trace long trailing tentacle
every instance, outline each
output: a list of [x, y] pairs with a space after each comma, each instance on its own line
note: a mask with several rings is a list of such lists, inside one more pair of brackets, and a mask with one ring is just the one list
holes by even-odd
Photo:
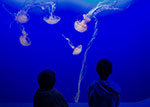
[[12, 25], [15, 21], [14, 20], [10, 23], [9, 28], [13, 27], [12, 26]]
[[98, 7], [102, 5], [108, 1], [110, 0], [105, 0], [100, 2], [99, 2], [96, 7]]
[[96, 7], [92, 9], [88, 12], [87, 16], [90, 18], [96, 15], [102, 11], [107, 10], [118, 10], [119, 8], [114, 7], [117, 5], [118, 1], [119, 0], [114, 0], [114, 2], [110, 4], [106, 3], [106, 2], [110, 0], [104, 0], [103, 2], [99, 2]]
[[24, 8], [22, 10], [26, 11], [26, 12], [30, 11], [28, 10], [32, 8], [35, 6], [37, 0], [32, 0], [32, 2], [28, 4], [27, 5], [27, 0], [26, 0], [24, 4]]
[[9, 14], [13, 16], [15, 16], [15, 14], [11, 12], [6, 8], [4, 4], [2, 4], [3, 9]]
[[69, 46], [73, 49], [75, 48], [75, 47], [72, 42], [71, 42], [69, 38], [65, 37], [63, 33], [62, 36], [62, 37], [68, 41]]
[[118, 2], [118, 0], [114, 0], [114, 2], [109, 6], [116, 6]]
[[56, 8], [55, 4], [56, 5], [55, 3], [54, 3], [50, 6], [52, 6], [51, 9], [51, 14], [52, 16], [54, 12]]
[[[53, 15], [53, 13], [55, 10], [56, 9], [55, 4], [53, 1], [43, 2], [45, 1], [35, 2], [38, 0], [33, 0], [32, 3], [26, 4], [25, 5], [23, 9], [21, 9], [26, 11], [26, 12], [30, 11], [28, 10], [35, 7], [40, 7], [44, 6], [44, 8], [47, 8], [49, 13], [49, 14]], [[50, 5], [50, 6], [49, 7], [49, 5]]]
[[94, 15], [95, 21], [95, 23], [94, 32], [91, 39], [88, 44], [86, 50], [84, 54], [84, 59], [83, 57], [82, 65], [79, 76], [78, 85], [78, 90], [74, 99], [76, 103], [78, 103], [80, 96], [80, 91], [81, 83], [86, 73], [85, 69], [86, 67], [87, 54], [93, 43], [97, 35], [98, 30], [97, 25], [98, 27], [98, 21], [96, 17]]

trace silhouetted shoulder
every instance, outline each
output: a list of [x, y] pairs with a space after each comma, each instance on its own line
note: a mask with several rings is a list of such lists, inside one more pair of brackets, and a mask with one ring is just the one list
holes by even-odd
[[35, 94], [34, 99], [34, 104], [39, 106], [33, 106], [36, 107], [68, 107], [68, 105], [63, 95], [56, 90], [57, 89], [53, 89], [46, 91], [40, 91], [40, 90], [39, 88]]
[[120, 89], [119, 85], [116, 83], [112, 81], [108, 80], [104, 81], [103, 80], [99, 80], [94, 82], [89, 86], [88, 94], [89, 106], [92, 107], [117, 107], [119, 105]]

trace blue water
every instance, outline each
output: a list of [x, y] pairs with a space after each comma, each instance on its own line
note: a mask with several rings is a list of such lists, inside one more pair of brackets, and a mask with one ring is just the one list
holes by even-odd
[[[120, 106], [118, 107], [149, 107], [150, 105], [150, 99], [145, 99], [147, 100], [143, 100], [139, 102], [130, 102], [126, 103], [128, 102], [120, 103]], [[11, 107], [9, 106], [14, 107], [33, 107], [33, 103], [0, 103], [0, 107]], [[88, 103], [69, 103], [69, 107], [88, 107]]]
[[[73, 7], [70, 9], [70, 4], [68, 4], [69, 8], [65, 7], [57, 10], [57, 7], [55, 14], [61, 17], [61, 21], [54, 25], [49, 25], [42, 20], [42, 15], [40, 14], [30, 12], [30, 20], [25, 26], [27, 32], [32, 42], [31, 46], [27, 47], [22, 46], [19, 41], [19, 36], [21, 36], [21, 32], [19, 29], [18, 24], [14, 23], [10, 29], [9, 24], [15, 19], [11, 16], [0, 6], [0, 35], [1, 39], [0, 46], [1, 51], [0, 52], [0, 102], [32, 102], [34, 93], [38, 87], [37, 80], [37, 76], [39, 73], [41, 71], [48, 68], [53, 70], [56, 74], [56, 78], [57, 78], [55, 87], [62, 93], [68, 102], [74, 102], [74, 98], [77, 92], [78, 78], [80, 71], [84, 53], [87, 45], [94, 31], [94, 19], [88, 25], [88, 29], [85, 33], [81, 33], [77, 32], [74, 28], [74, 23], [77, 19], [81, 19], [84, 12], [88, 12], [91, 8], [87, 8], [88, 10], [83, 10], [82, 12], [83, 7]], [[128, 8], [120, 12], [103, 16], [98, 16], [99, 23], [98, 28], [99, 28], [97, 37], [87, 55], [87, 71], [85, 76], [81, 84], [81, 94], [79, 102], [87, 102], [88, 100], [87, 95], [88, 91], [88, 87], [94, 80], [98, 79], [98, 77], [95, 70], [97, 61], [101, 58], [105, 57], [111, 60], [113, 64], [113, 73], [110, 78], [115, 81], [119, 84], [122, 90], [121, 95], [121, 102], [135, 102], [140, 101], [146, 99], [150, 96], [150, 86], [149, 84], [150, 80], [149, 75], [150, 77], [150, 32], [149, 28], [150, 22], [149, 5], [150, 1], [146, 0], [144, 1], [138, 0]], [[62, 36], [62, 32], [65, 36], [69, 37], [76, 46], [80, 44], [84, 45], [82, 53], [77, 56], [72, 55], [72, 50], [67, 43], [67, 42]], [[18, 11], [17, 8], [13, 8], [6, 4], [7, 8], [13, 12]]]

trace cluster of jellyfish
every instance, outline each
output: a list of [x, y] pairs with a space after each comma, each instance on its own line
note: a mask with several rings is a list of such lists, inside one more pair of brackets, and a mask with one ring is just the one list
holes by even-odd
[[[95, 40], [98, 30], [97, 24], [98, 26], [98, 21], [96, 17], [96, 15], [103, 11], [108, 10], [116, 10], [120, 9], [116, 7], [118, 0], [113, 0], [113, 2], [111, 3], [108, 2], [111, 0], [104, 0], [102, 1], [101, 1], [92, 9], [86, 14], [83, 14], [83, 18], [84, 19], [75, 21], [74, 26], [75, 30], [81, 33], [85, 32], [87, 29], [88, 28], [87, 23], [88, 23], [93, 19], [95, 19], [95, 29], [93, 33], [92, 37], [88, 43], [86, 49], [84, 53], [84, 57], [82, 62], [82, 66], [80, 71], [78, 83], [78, 89], [76, 95], [74, 99], [75, 102], [78, 103], [80, 96], [80, 89], [81, 83], [83, 79], [86, 72], [85, 65], [87, 57], [87, 54], [92, 45], [94, 40]], [[3, 4], [3, 8], [11, 15], [15, 18], [14, 21], [20, 26], [22, 33], [19, 40], [20, 40], [20, 42], [23, 46], [27, 46], [31, 45], [31, 42], [28, 36], [28, 34], [25, 30], [25, 27], [22, 25], [29, 21], [29, 16], [28, 11], [32, 8], [36, 7], [40, 7], [40, 9], [44, 12], [48, 12], [48, 15], [43, 17], [43, 19], [46, 23], [51, 24], [55, 24], [59, 22], [61, 18], [57, 16], [54, 15], [54, 12], [56, 8], [56, 4], [54, 2], [50, 1], [46, 2], [37, 2], [39, 3], [34, 2], [30, 4], [25, 5], [23, 9], [20, 10], [16, 13], [11, 13]], [[79, 45], [75, 47], [69, 38], [67, 38], [63, 33], [62, 36], [68, 43], [68, 44], [73, 50], [72, 54], [75, 55], [79, 55], [82, 51], [83, 46], [81, 45]], [[10, 26], [12, 24], [11, 22]]]
[[13, 13], [8, 10], [5, 6], [6, 5], [2, 4], [3, 8], [12, 16], [14, 17], [14, 20], [10, 25], [11, 28], [11, 24], [14, 22], [16, 22], [19, 26], [21, 30], [22, 34], [20, 37], [20, 42], [23, 46], [27, 46], [31, 45], [31, 42], [28, 36], [28, 34], [25, 30], [25, 27], [23, 25], [29, 21], [29, 16], [28, 12], [31, 8], [40, 7], [40, 8], [42, 11], [47, 13], [47, 15], [43, 17], [43, 19], [46, 23], [51, 24], [55, 24], [59, 22], [61, 18], [57, 16], [54, 15], [54, 12], [56, 8], [56, 4], [55, 3], [51, 1], [47, 2], [37, 2], [33, 1], [32, 3], [26, 5], [20, 10], [16, 13]]

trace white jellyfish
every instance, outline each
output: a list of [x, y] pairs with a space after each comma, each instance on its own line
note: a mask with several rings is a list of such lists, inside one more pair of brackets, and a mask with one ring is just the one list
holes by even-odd
[[74, 47], [74, 50], [72, 54], [75, 55], [77, 55], [81, 53], [82, 49], [82, 45], [78, 45], [75, 49]]
[[54, 15], [54, 12], [56, 8], [55, 4], [56, 5], [54, 2], [51, 1], [49, 2], [40, 3], [41, 7], [41, 10], [45, 12], [46, 14], [47, 12], [47, 15], [43, 17], [43, 19], [46, 23], [51, 24], [55, 24], [59, 22], [61, 18], [57, 16]]
[[68, 42], [69, 46], [73, 49], [73, 53], [71, 54], [75, 55], [79, 55], [82, 51], [82, 45], [79, 45], [76, 47], [73, 45], [69, 38], [66, 38], [62, 33], [63, 38], [65, 38]]
[[27, 11], [23, 10], [21, 10], [16, 14], [15, 19], [15, 21], [18, 23], [23, 24], [28, 22], [29, 20], [29, 14], [28, 16]]
[[27, 37], [28, 33], [27, 34], [24, 28], [22, 30], [22, 34], [19, 39], [21, 44], [24, 46], [28, 46], [31, 45], [31, 40]]
[[13, 13], [8, 10], [4, 5], [3, 3], [2, 5], [6, 12], [7, 12], [12, 16], [14, 17], [14, 20], [10, 25], [11, 28], [11, 24], [15, 21], [17, 22], [17, 24], [21, 25], [19, 24], [24, 24], [28, 22], [29, 20], [29, 16], [28, 11], [31, 7], [31, 4], [30, 6], [26, 6], [22, 9], [17, 12], [18, 13]]
[[115, 1], [111, 4], [106, 4], [107, 1], [110, 1], [108, 0], [104, 0], [103, 2], [99, 2], [95, 8], [91, 9], [88, 13], [83, 15], [83, 20], [81, 21], [77, 21], [79, 20], [75, 21], [74, 26], [75, 29], [79, 32], [85, 32], [87, 29], [87, 23], [91, 21], [91, 19], [99, 13], [105, 10], [116, 10], [119, 8], [115, 8], [116, 4], [117, 4], [118, 0], [113, 0]]
[[92, 20], [84, 14], [83, 17], [84, 19], [81, 21], [76, 21], [74, 25], [75, 29], [80, 32], [85, 32], [87, 29], [87, 22], [90, 22]]
[[59, 22], [60, 21], [60, 17], [56, 16], [51, 16], [47, 17], [49, 18], [45, 17], [42, 19], [49, 24], [55, 24]]
[[[8, 10], [4, 5], [5, 4], [2, 4], [3, 8], [11, 15], [15, 18], [13, 22], [16, 21], [17, 23], [18, 25], [19, 23], [19, 28], [21, 28], [22, 34], [19, 39], [20, 43], [24, 46], [28, 46], [31, 45], [31, 41], [30, 40], [27, 36], [29, 34], [27, 34], [23, 25], [24, 24], [28, 22], [29, 20], [28, 10], [32, 7], [32, 4], [28, 5], [25, 5], [25, 7], [17, 12], [18, 13], [13, 13]], [[11, 22], [10, 26], [11, 28], [11, 24], [12, 24]]]

